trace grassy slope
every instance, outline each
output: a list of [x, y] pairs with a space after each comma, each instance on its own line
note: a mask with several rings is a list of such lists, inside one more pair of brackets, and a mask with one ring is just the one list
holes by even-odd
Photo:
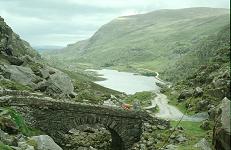
[[[175, 129], [174, 131], [172, 130], [158, 130], [155, 132], [154, 133], [153, 137], [155, 137], [159, 134], [162, 140], [162, 141], [156, 144], [156, 149], [160, 149], [164, 147], [162, 146], [166, 146], [170, 144], [171, 138], [171, 137], [175, 137], [181, 134], [182, 135], [187, 139], [187, 141], [180, 143], [172, 143], [172, 144], [177, 146], [177, 150], [200, 150], [198, 149], [193, 146], [203, 138], [206, 138], [209, 143], [211, 143], [211, 131], [206, 131], [200, 128], [200, 122], [181, 121], [178, 125], [178, 121], [170, 121], [170, 123], [171, 127]], [[179, 126], [183, 128], [183, 130], [179, 130]], [[168, 141], [168, 142], [166, 141], [167, 139]], [[169, 138], [170, 135], [170, 140]]]
[[164, 74], [165, 79], [172, 81], [177, 81], [193, 75], [194, 74], [195, 74], [202, 65], [209, 65], [218, 64], [222, 65], [223, 64], [227, 66], [227, 61], [228, 63], [229, 57], [226, 53], [230, 48], [230, 24], [229, 24], [222, 27], [218, 30], [218, 33], [202, 39], [197, 43], [193, 45], [188, 53], [182, 54], [182, 57], [178, 59], [175, 63], [169, 65], [169, 68], [165, 70], [165, 71], [161, 73]]
[[[195, 49], [186, 55], [175, 64], [174, 64], [167, 70], [163, 73], [165, 78], [171, 81], [174, 81], [173, 87], [174, 93], [170, 89], [166, 90], [165, 94], [169, 97], [170, 103], [176, 106], [185, 113], [186, 111], [186, 107], [190, 105], [190, 114], [200, 111], [206, 111], [209, 109], [206, 107], [202, 108], [198, 107], [198, 103], [203, 100], [207, 100], [210, 105], [217, 106], [224, 97], [230, 98], [230, 26], [224, 26], [217, 35], [209, 37], [203, 40], [200, 44], [196, 45]], [[201, 87], [203, 90], [203, 96], [192, 96], [188, 98], [184, 101], [179, 103], [177, 99], [182, 90], [192, 90], [197, 87]], [[219, 79], [223, 84], [217, 85], [213, 84]]]
[[61, 70], [65, 73], [71, 77], [73, 81], [74, 89], [74, 90], [77, 94], [76, 98], [73, 99], [78, 102], [82, 102], [86, 101], [90, 103], [96, 104], [100, 104], [105, 100], [109, 99], [111, 95], [111, 94], [115, 96], [120, 97], [121, 95], [121, 93], [114, 90], [109, 89], [92, 82], [98, 80], [102, 80], [102, 78], [97, 77], [91, 74], [87, 74], [86, 72], [82, 70], [75, 71]]
[[58, 62], [62, 66], [69, 65], [75, 63], [74, 65], [81, 63], [93, 64], [97, 66], [111, 65], [117, 68], [126, 69], [134, 67], [135, 68], [144, 68], [159, 71], [164, 69], [170, 64], [174, 63], [181, 56], [175, 52], [188, 46], [188, 51], [196, 43], [200, 41], [202, 38], [215, 33], [223, 26], [229, 23], [229, 10], [223, 9], [199, 8], [189, 8], [191, 9], [169, 10], [162, 10], [140, 15], [120, 17], [103, 26], [88, 40], [76, 43], [69, 46], [62, 51], [48, 54], [48, 56], [50, 61], [55, 63]]
[[155, 93], [147, 91], [143, 91], [145, 92], [138, 92], [133, 95], [130, 95], [124, 99], [125, 102], [132, 105], [134, 102], [135, 101], [139, 102], [142, 107], [146, 107], [151, 105], [151, 100], [154, 99], [155, 95], [156, 97]]
[[[211, 144], [211, 133], [204, 130], [200, 128], [200, 124], [202, 123], [198, 122], [200, 123], [196, 122], [191, 122], [183, 121], [178, 125], [184, 128], [186, 137], [188, 139], [187, 141], [183, 143], [178, 145], [179, 146], [178, 149], [181, 150], [196, 150], [196, 148], [194, 146], [199, 140], [205, 137], [206, 137], [207, 141], [208, 139]], [[171, 123], [172, 126], [176, 126], [177, 124], [177, 122], [173, 121]]]

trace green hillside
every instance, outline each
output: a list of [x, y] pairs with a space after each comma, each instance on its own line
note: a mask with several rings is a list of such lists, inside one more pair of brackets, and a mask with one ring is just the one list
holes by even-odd
[[[176, 63], [171, 65], [168, 70], [166, 70], [162, 73], [166, 80], [168, 80], [174, 83], [171, 89], [167, 89], [165, 94], [169, 96], [172, 101], [169, 102], [173, 104], [185, 109], [187, 108], [191, 111], [199, 112], [200, 111], [206, 111], [210, 110], [209, 105], [217, 106], [221, 101], [223, 99], [226, 97], [230, 100], [230, 25], [223, 27], [217, 35], [206, 38], [202, 40], [200, 44], [196, 45], [194, 49], [176, 62]], [[178, 96], [186, 91], [190, 92], [195, 90], [196, 88], [200, 88], [203, 92], [203, 94], [199, 96], [195, 94], [187, 97], [184, 101], [179, 100], [180, 96]], [[201, 104], [204, 100], [208, 103], [202, 106]]]
[[186, 8], [188, 9], [170, 10], [160, 10], [145, 14], [130, 16], [124, 16], [115, 19], [100, 28], [90, 39], [69, 45], [62, 50], [53, 52], [45, 53], [44, 55], [52, 64], [64, 67], [70, 66], [75, 67], [84, 64], [97, 66], [122, 68], [123, 69], [137, 69], [141, 68], [150, 69], [154, 71], [160, 71], [165, 70], [168, 65], [174, 63], [188, 52], [203, 39], [212, 35], [216, 35], [222, 27], [230, 23], [229, 11], [228, 9], [206, 8]]
[[207, 74], [208, 76], [211, 71], [217, 72], [218, 72], [219, 68], [228, 68], [229, 66], [229, 62], [230, 58], [229, 54], [230, 48], [230, 24], [227, 25], [221, 28], [217, 34], [213, 34], [200, 40], [197, 44], [195, 44], [191, 47], [190, 51], [184, 54], [174, 63], [170, 65], [169, 66], [165, 71], [161, 72], [163, 76], [167, 80], [174, 82], [172, 81], [177, 81], [181, 79], [186, 79], [187, 77], [191, 77], [197, 72], [199, 72], [204, 69], [197, 70], [200, 68], [206, 68], [206, 66], [214, 66], [209, 70], [212, 70]]

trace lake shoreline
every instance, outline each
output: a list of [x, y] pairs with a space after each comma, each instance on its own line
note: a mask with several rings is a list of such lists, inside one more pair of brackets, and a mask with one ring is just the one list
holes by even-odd
[[99, 84], [99, 85], [107, 87], [117, 91], [126, 93], [127, 95], [134, 94], [137, 92], [150, 91], [158, 91], [161, 89], [154, 83], [160, 82], [159, 80], [152, 76], [144, 76], [140, 74], [128, 72], [118, 71], [119, 70], [104, 69], [98, 70], [92, 69], [88, 69], [84, 71], [87, 71], [96, 72], [97, 74], [100, 78], [104, 78], [106, 80], [95, 81], [95, 83]]
[[[183, 120], [188, 121], [194, 121], [198, 122], [203, 120], [207, 118], [202, 118], [190, 116], [188, 116], [179, 110], [176, 106], [170, 105], [168, 104], [169, 100], [166, 95], [162, 94], [160, 91], [161, 87], [158, 86], [158, 84], [165, 84], [165, 82], [160, 79], [158, 74], [157, 72], [157, 77], [148, 77], [140, 75], [133, 73], [120, 71], [107, 69], [96, 70], [92, 69], [88, 69], [85, 71], [92, 71], [97, 73], [99, 77], [101, 77], [105, 79], [106, 80], [99, 81], [95, 81], [95, 83], [105, 87], [108, 88], [121, 92], [125, 93], [128, 95], [133, 95], [138, 92], [143, 92], [148, 91], [152, 92], [156, 94], [156, 96], [151, 99], [151, 105], [147, 107], [154, 107], [158, 106], [159, 110], [155, 115], [155, 117], [159, 117], [163, 119], [172, 120], [180, 120], [183, 116]], [[151, 88], [150, 86], [148, 90], [145, 89], [146, 84], [151, 84]], [[134, 88], [132, 91], [128, 88]], [[142, 80], [146, 81], [144, 82], [140, 81]], [[143, 85], [144, 89], [141, 88]]]

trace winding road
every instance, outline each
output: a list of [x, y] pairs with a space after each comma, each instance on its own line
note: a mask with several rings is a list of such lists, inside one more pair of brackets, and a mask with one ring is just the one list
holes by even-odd
[[171, 120], [180, 120], [182, 117], [182, 120], [186, 121], [190, 121], [199, 122], [204, 120], [207, 119], [207, 115], [203, 113], [191, 116], [185, 115], [179, 110], [174, 106], [168, 104], [168, 100], [169, 101], [166, 95], [160, 93], [156, 93], [157, 95], [152, 101], [152, 105], [148, 107], [145, 107], [145, 109], [150, 109], [156, 107], [156, 104], [159, 108], [159, 112], [154, 115], [153, 113], [153, 115], [160, 118]]

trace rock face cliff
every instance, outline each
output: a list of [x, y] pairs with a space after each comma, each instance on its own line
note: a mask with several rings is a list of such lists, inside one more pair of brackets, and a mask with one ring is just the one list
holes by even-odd
[[29, 44], [29, 43], [21, 39], [20, 38], [17, 34], [15, 34], [9, 26], [5, 23], [3, 18], [1, 16], [0, 18], [0, 56], [0, 60], [3, 61], [9, 62], [11, 64], [16, 65], [20, 65], [23, 61], [21, 60], [23, 56], [25, 56], [27, 55], [33, 58], [39, 58], [40, 56]]
[[7, 88], [17, 90], [25, 90], [38, 91], [43, 92], [51, 96], [60, 97], [69, 97], [69, 95], [73, 95], [73, 86], [71, 80], [67, 75], [60, 71], [51, 67], [49, 67], [43, 64], [40, 56], [27, 42], [23, 40], [16, 34], [13, 31], [4, 21], [4, 19], [0, 17], [0, 72], [1, 78], [0, 86], [3, 88]]
[[229, 150], [230, 148], [230, 113], [230, 100], [226, 98], [225, 97], [222, 101], [222, 102], [218, 108], [216, 115], [217, 121], [216, 119], [213, 135], [213, 144], [214, 144], [216, 149]]

